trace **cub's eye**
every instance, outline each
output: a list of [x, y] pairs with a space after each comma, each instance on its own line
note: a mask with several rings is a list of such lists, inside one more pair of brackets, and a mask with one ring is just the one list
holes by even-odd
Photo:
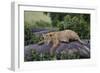
[[50, 38], [52, 35], [53, 34], [50, 34]]

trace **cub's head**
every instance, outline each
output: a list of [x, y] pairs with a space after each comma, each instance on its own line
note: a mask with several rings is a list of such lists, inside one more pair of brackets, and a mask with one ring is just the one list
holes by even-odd
[[49, 44], [52, 40], [53, 33], [45, 33], [47, 34], [42, 34], [42, 35], [44, 39], [44, 43]]

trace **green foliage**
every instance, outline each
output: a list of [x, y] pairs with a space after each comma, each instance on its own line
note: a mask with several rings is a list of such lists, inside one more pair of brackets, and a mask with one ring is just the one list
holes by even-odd
[[39, 21], [35, 23], [33, 21], [33, 24], [30, 24], [26, 22], [24, 22], [24, 35], [25, 33], [24, 37], [24, 41], [25, 39], [24, 44], [26, 45], [38, 43], [41, 39], [42, 38], [36, 35], [32, 32], [32, 29], [37, 28], [48, 28], [49, 26], [49, 28], [53, 26], [50, 24], [50, 23], [42, 21], [41, 19], [40, 21]]
[[82, 14], [68, 13], [51, 13], [51, 16], [50, 14], [52, 21], [52, 26], [59, 28], [59, 30], [64, 30], [69, 29], [74, 31], [78, 33], [80, 37], [80, 38], [85, 39], [90, 39], [90, 15], [88, 14]]
[[[90, 24], [88, 22], [87, 23], [83, 17], [83, 15], [78, 15], [80, 16], [75, 16], [70, 19], [72, 20], [65, 21], [64, 22], [64, 29], [70, 29], [77, 32], [79, 34], [80, 38], [85, 39], [89, 39], [90, 37]], [[67, 19], [69, 17], [68, 15]], [[64, 19], [66, 20], [66, 18]]]
[[37, 24], [33, 27], [42, 28], [47, 27], [51, 27], [53, 26], [49, 23], [41, 20], [35, 23]]
[[66, 52], [62, 51], [61, 53], [57, 54], [50, 55], [49, 53], [38, 53], [34, 50], [32, 50], [32, 61], [39, 61], [52, 60], [58, 60], [71, 59], [79, 59], [80, 57], [79, 53], [76, 53], [70, 54]]
[[33, 34], [31, 39], [32, 43], [33, 44], [37, 43], [42, 40], [41, 39], [40, 37], [35, 35], [36, 34]]
[[61, 23], [60, 20], [57, 24], [57, 28], [59, 28], [59, 30], [64, 30], [64, 26], [62, 21]]
[[52, 27], [51, 23], [46, 22], [42, 20], [36, 22], [33, 22], [31, 25], [30, 23], [31, 27], [31, 29], [38, 28], [45, 28], [50, 27], [48, 28]]
[[25, 29], [24, 32], [25, 36], [24, 34], [24, 41], [25, 39], [24, 44], [27, 45], [29, 44], [27, 43], [31, 43], [32, 33], [31, 29], [31, 25], [26, 22], [25, 21], [24, 28]]
[[35, 35], [32, 31], [33, 27], [34, 29], [33, 25], [31, 25], [26, 22], [25, 21], [24, 28], [24, 35], [25, 33], [24, 37], [24, 41], [25, 39], [24, 44], [26, 45], [38, 43], [40, 40], [41, 42], [41, 38], [40, 37]]

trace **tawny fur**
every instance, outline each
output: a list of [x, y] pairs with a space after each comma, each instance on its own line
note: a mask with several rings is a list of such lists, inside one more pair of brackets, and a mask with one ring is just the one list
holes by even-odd
[[44, 39], [42, 42], [44, 42], [48, 44], [49, 44], [51, 41], [53, 45], [51, 49], [50, 50], [50, 54], [53, 54], [55, 50], [58, 46], [60, 43], [61, 42], [69, 42], [71, 40], [75, 40], [81, 42], [79, 43], [83, 43], [80, 39], [77, 33], [71, 30], [65, 30], [63, 31], [54, 32], [50, 32], [48, 33], [43, 35]]

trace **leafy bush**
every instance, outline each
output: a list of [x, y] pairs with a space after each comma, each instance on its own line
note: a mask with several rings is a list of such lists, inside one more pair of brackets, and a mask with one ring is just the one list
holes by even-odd
[[24, 35], [25, 33], [24, 37], [24, 41], [25, 39], [24, 44], [27, 45], [30, 43], [31, 43], [32, 34], [31, 29], [31, 25], [26, 22], [25, 21], [24, 28]]
[[[89, 39], [90, 37], [90, 24], [87, 22], [86, 21], [83, 17], [82, 15], [78, 16], [75, 16], [71, 18], [68, 16], [64, 16], [66, 17], [65, 20], [67, 21], [64, 21], [64, 29], [70, 29], [77, 32], [79, 34], [80, 38], [85, 39]], [[72, 20], [69, 20], [70, 19]]]
[[59, 29], [60, 30], [64, 30], [64, 25], [63, 24], [65, 23], [61, 22], [58, 22], [57, 26]]
[[50, 14], [52, 21], [52, 26], [59, 28], [59, 30], [64, 30], [69, 29], [74, 31], [78, 33], [81, 39], [90, 39], [90, 15], [88, 14], [83, 14], [69, 13], [50, 13]]
[[34, 34], [33, 33], [31, 40], [33, 45], [34, 44], [35, 44], [39, 42], [40, 40], [41, 42], [41, 37], [37, 36]]
[[26, 22], [25, 21], [24, 28], [24, 35], [25, 33], [24, 38], [24, 44], [26, 45], [38, 43], [40, 40], [41, 42], [41, 38], [40, 37], [35, 35], [32, 31], [33, 27], [34, 29], [33, 25], [31, 25]]
[[34, 50], [32, 50], [32, 61], [39, 61], [52, 60], [58, 60], [71, 59], [79, 59], [80, 57], [79, 53], [68, 54], [67, 52], [62, 52], [58, 54], [56, 53], [52, 55], [51, 55], [48, 53], [39, 53]]

